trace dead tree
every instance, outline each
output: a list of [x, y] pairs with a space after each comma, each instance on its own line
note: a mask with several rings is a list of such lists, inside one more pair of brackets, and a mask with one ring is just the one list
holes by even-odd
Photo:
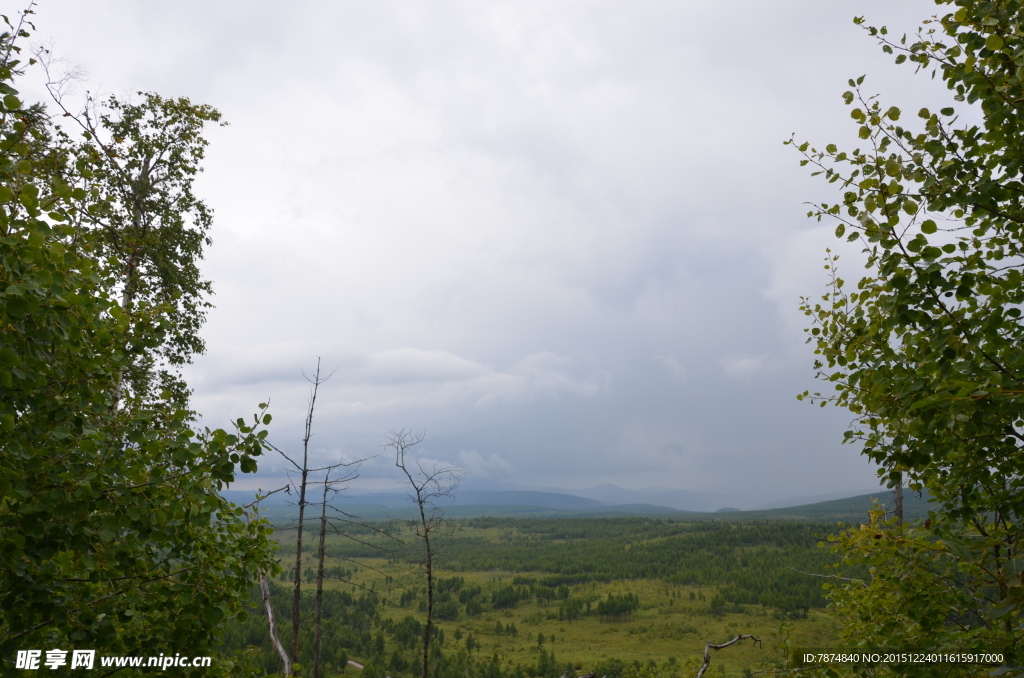
[[755, 644], [761, 646], [761, 640], [751, 635], [742, 635], [742, 634], [722, 644], [714, 644], [709, 641], [705, 644], [703, 664], [694, 678], [702, 678], [710, 666], [711, 658], [710, 650], [721, 650], [745, 639], [753, 639]]
[[[292, 663], [278, 635], [276, 621], [272, 605], [269, 583], [265, 572], [260, 572], [260, 579], [261, 592], [265, 610], [268, 618], [269, 633], [271, 641], [282, 662], [284, 675], [286, 677], [292, 674]], [[257, 493], [257, 497], [255, 501], [245, 506], [246, 514], [250, 521], [258, 517], [260, 502], [267, 497], [281, 491], [290, 492], [290, 486], [287, 485], [283, 487], [264, 494]], [[250, 508], [254, 509], [252, 513], [247, 512]]]
[[277, 447], [271, 444], [271, 448], [281, 454], [292, 466], [299, 479], [297, 490], [298, 498], [298, 519], [296, 527], [295, 568], [293, 584], [292, 619], [292, 657], [298, 658], [299, 634], [301, 618], [300, 606], [301, 602], [302, 553], [306, 501], [306, 494], [310, 474], [327, 470], [330, 466], [310, 469], [309, 464], [309, 442], [312, 436], [312, 423], [319, 386], [328, 380], [332, 375], [321, 377], [320, 370], [320, 358], [313, 379], [303, 374], [312, 387], [305, 422], [305, 430], [303, 440], [302, 463], [300, 464]]
[[411, 448], [419, 444], [424, 438], [424, 432], [416, 433], [402, 429], [388, 432], [386, 448], [393, 448], [396, 456], [396, 465], [404, 474], [412, 491], [410, 497], [418, 510], [417, 536], [423, 540], [425, 549], [425, 568], [427, 583], [427, 613], [423, 639], [422, 676], [427, 678], [429, 666], [429, 644], [432, 630], [434, 550], [430, 538], [443, 525], [443, 515], [434, 502], [441, 497], [451, 499], [463, 472], [457, 467], [426, 466], [417, 459], [414, 465], [409, 457]]
[[320, 660], [322, 637], [322, 611], [325, 552], [325, 542], [328, 526], [327, 510], [329, 505], [327, 493], [340, 491], [334, 486], [352, 480], [356, 477], [353, 472], [346, 473], [343, 477], [331, 480], [331, 473], [337, 469], [351, 467], [361, 462], [355, 461], [353, 462], [343, 462], [326, 467], [323, 483], [323, 491], [321, 507], [317, 576], [316, 583], [314, 656], [313, 662], [314, 678], [320, 678]]

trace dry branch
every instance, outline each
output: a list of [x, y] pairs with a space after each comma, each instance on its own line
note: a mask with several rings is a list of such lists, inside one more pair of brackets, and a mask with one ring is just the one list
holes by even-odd
[[276, 623], [271, 601], [271, 595], [269, 585], [265, 574], [261, 574], [260, 579], [261, 588], [264, 604], [268, 618], [270, 638], [282, 662], [284, 670], [284, 676], [289, 676], [292, 672], [290, 659], [277, 633]]
[[753, 639], [756, 645], [761, 645], [761, 640], [751, 635], [744, 635], [740, 634], [734, 638], [722, 644], [714, 644], [709, 641], [706, 644], [704, 650], [704, 658], [703, 663], [695, 678], [702, 678], [710, 665], [711, 659], [710, 650], [721, 650], [745, 639]]

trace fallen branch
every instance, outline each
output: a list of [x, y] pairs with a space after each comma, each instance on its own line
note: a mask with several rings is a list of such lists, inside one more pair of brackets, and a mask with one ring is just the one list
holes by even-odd
[[265, 574], [260, 574], [260, 582], [264, 603], [268, 618], [270, 637], [279, 656], [283, 664], [284, 672], [284, 676], [290, 676], [292, 672], [291, 662], [287, 653], [277, 634], [276, 623], [271, 602], [271, 595], [269, 585]]
[[756, 645], [761, 645], [761, 640], [751, 635], [744, 635], [740, 634], [734, 638], [722, 644], [712, 644], [710, 640], [705, 644], [703, 665], [697, 673], [695, 678], [702, 678], [710, 665], [711, 659], [710, 650], [721, 650], [738, 642], [748, 638], [753, 639]]

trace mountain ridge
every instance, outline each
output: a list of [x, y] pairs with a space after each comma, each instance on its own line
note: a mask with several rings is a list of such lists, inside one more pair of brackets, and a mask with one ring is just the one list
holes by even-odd
[[[667, 506], [644, 503], [605, 505], [595, 501], [582, 505], [577, 502], [583, 498], [544, 492], [508, 491], [504, 493], [477, 492], [472, 498], [483, 499], [497, 495], [503, 502], [480, 503], [458, 502], [439, 506], [450, 518], [464, 518], [485, 516], [500, 517], [577, 517], [643, 515], [679, 519], [756, 520], [763, 519], [808, 520], [823, 522], [865, 522], [868, 511], [875, 503], [886, 509], [891, 508], [892, 491], [877, 492], [840, 499], [782, 508], [751, 510], [686, 511]], [[347, 512], [366, 520], [404, 519], [414, 517], [415, 511], [408, 496], [379, 493], [350, 497], [336, 504]], [[282, 520], [294, 518], [294, 496], [273, 495], [264, 507], [267, 517]], [[905, 519], [912, 520], [925, 517], [931, 505], [928, 497], [906, 492], [904, 500]], [[223, 496], [236, 503], [252, 502], [252, 493], [244, 491], [225, 491]], [[515, 503], [523, 498], [548, 500], [555, 506]], [[390, 504], [372, 502], [367, 499], [386, 497]]]

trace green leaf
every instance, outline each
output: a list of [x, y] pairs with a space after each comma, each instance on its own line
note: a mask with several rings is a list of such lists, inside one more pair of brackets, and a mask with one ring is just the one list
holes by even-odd
[[1002, 49], [1004, 45], [1004, 42], [1002, 37], [996, 34], [992, 34], [986, 39], [985, 43], [985, 47], [990, 50], [997, 51]]
[[20, 110], [22, 105], [18, 97], [12, 94], [7, 94], [3, 99], [4, 106], [9, 110]]
[[[895, 59], [913, 61], [925, 77], [942, 78], [949, 99], [936, 102], [936, 116], [907, 90], [888, 94], [909, 97], [925, 124], [912, 131], [888, 123], [903, 114], [871, 96], [854, 117], [869, 148], [849, 154], [852, 167], [825, 153], [814, 157], [815, 169], [829, 179], [842, 175], [843, 202], [814, 208], [812, 218], [845, 213], [860, 220], [863, 230], [845, 229], [865, 242], [865, 269], [853, 292], [842, 293], [830, 256], [819, 303], [804, 303], [817, 376], [836, 391], [814, 400], [821, 406], [831, 401], [848, 409], [855, 423], [843, 439], [856, 445], [890, 483], [928, 491], [933, 499], [927, 522], [891, 520], [880, 507], [864, 526], [840, 534], [833, 543], [840, 571], [866, 574], [831, 583], [828, 593], [844, 648], [918, 647], [923, 640], [938, 650], [1019, 644], [1024, 587], [1019, 586], [1019, 537], [1024, 531], [1024, 464], [1017, 436], [1024, 427], [1024, 349], [1024, 272], [1022, 258], [1020, 129], [1024, 129], [1021, 89], [1024, 82], [1024, 4], [958, 0], [937, 2], [952, 11], [926, 24]], [[979, 115], [960, 121], [953, 102], [977, 103]], [[897, 43], [883, 39], [884, 30], [866, 27], [887, 54], [897, 52]], [[939, 238], [937, 222], [924, 213], [954, 220]], [[949, 624], [966, 610], [975, 615], [970, 624]], [[905, 675], [932, 675], [928, 667], [907, 667]], [[1004, 600], [1017, 608], [1006, 614]]]

